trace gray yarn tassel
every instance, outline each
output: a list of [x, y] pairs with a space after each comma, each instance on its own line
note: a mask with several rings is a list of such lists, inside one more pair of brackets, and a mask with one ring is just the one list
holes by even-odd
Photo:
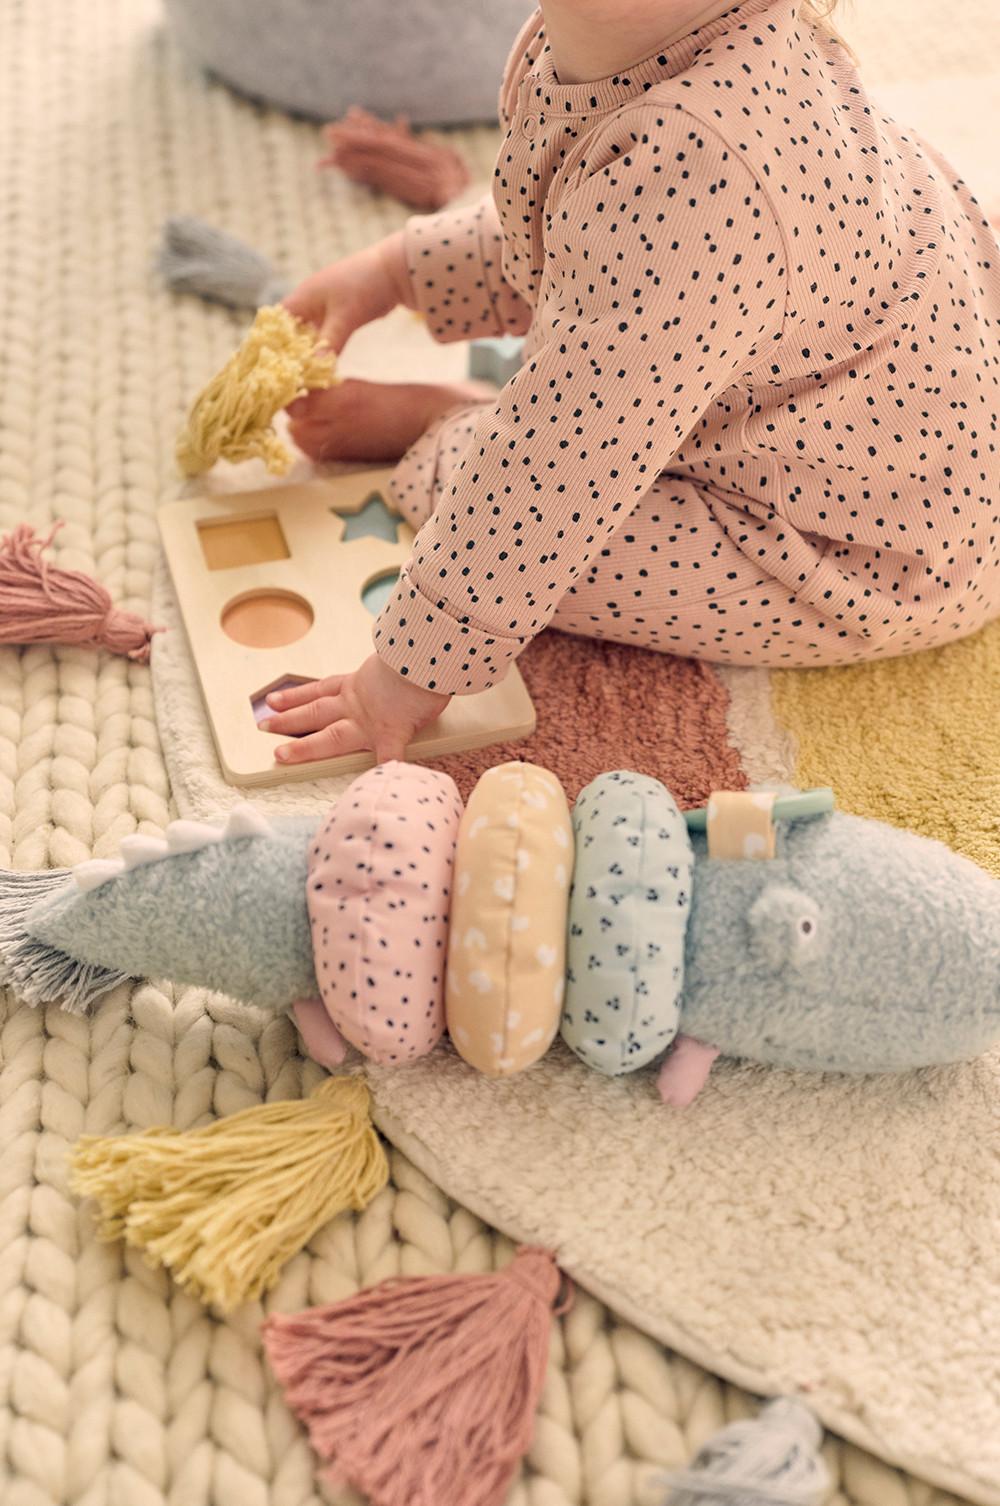
[[190, 293], [236, 308], [256, 309], [279, 301], [288, 289], [267, 258], [235, 237], [190, 214], [170, 217], [165, 223], [157, 260], [158, 269], [169, 287], [176, 291]]
[[0, 986], [8, 986], [25, 1002], [33, 1006], [58, 1002], [70, 1013], [83, 1013], [103, 996], [128, 980], [127, 975], [72, 958], [32, 936], [27, 929], [26, 921], [37, 905], [66, 888], [72, 881], [69, 871], [9, 872], [0, 870]]
[[805, 1405], [791, 1398], [781, 1398], [766, 1405], [756, 1419], [739, 1421], [725, 1427], [700, 1450], [689, 1471], [667, 1477], [670, 1492], [663, 1506], [821, 1506], [832, 1485], [819, 1451], [823, 1429]]

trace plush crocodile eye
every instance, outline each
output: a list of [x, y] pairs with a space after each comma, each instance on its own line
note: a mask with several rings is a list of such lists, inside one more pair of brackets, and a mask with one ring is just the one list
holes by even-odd
[[823, 926], [820, 909], [812, 896], [789, 884], [768, 884], [756, 897], [748, 912], [751, 949], [770, 968], [777, 970], [814, 967], [822, 958], [829, 943], [828, 928]]

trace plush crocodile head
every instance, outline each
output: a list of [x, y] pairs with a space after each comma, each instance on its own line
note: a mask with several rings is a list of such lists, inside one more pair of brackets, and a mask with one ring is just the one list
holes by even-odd
[[695, 836], [695, 887], [686, 945], [682, 1030], [729, 1055], [787, 1067], [848, 1072], [893, 1071], [974, 1058], [1000, 1039], [1000, 882], [937, 842], [875, 822], [837, 813], [814, 820], [777, 824], [777, 854], [771, 861], [720, 861], [709, 857], [705, 837]]

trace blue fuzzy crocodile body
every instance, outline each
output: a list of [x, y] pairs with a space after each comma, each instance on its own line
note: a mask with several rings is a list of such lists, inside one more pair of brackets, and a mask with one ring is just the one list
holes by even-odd
[[[855, 1073], [903, 1070], [975, 1057], [1000, 1039], [1000, 884], [942, 844], [840, 812], [780, 826], [776, 857], [768, 863], [711, 859], [704, 836], [693, 835], [693, 888], [685, 942], [679, 1030], [732, 1056], [787, 1067]], [[125, 839], [123, 860], [87, 864], [70, 874], [0, 875], [0, 977], [31, 1004], [57, 1000], [80, 1009], [126, 978], [152, 977], [209, 987], [258, 1006], [279, 1011], [318, 993], [306, 904], [307, 848], [317, 819], [269, 825], [241, 806], [224, 829], [179, 822], [160, 845], [148, 838]]]

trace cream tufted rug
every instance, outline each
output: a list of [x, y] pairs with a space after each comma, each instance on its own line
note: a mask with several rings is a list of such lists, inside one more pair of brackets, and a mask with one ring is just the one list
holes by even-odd
[[[198, 211], [268, 250], [291, 277], [398, 224], [398, 209], [315, 177], [316, 131], [251, 107], [185, 70], [159, 34], [153, 0], [0, 0], [0, 142], [4, 154], [0, 248], [0, 525], [64, 517], [61, 561], [97, 572], [125, 605], [146, 608], [157, 554], [153, 508], [173, 486], [171, 447], [185, 401], [235, 344], [239, 323], [223, 312], [165, 296], [147, 270], [159, 222], [171, 210]], [[314, 1070], [300, 1061], [288, 1026], [193, 990], [171, 995], [149, 985], [109, 998], [91, 1021], [6, 1003], [0, 1034], [0, 1500], [19, 1506], [319, 1506], [310, 1453], [261, 1365], [256, 1308], [220, 1324], [131, 1256], [93, 1243], [88, 1216], [66, 1194], [64, 1153], [79, 1133], [171, 1123], [181, 1127], [304, 1087]], [[33, 869], [112, 851], [123, 834], [162, 829], [172, 808], [146, 671], [78, 651], [0, 651], [0, 862]], [[514, 1506], [641, 1506], [656, 1499], [656, 1469], [681, 1463], [724, 1416], [749, 1411], [749, 1399], [613, 1319], [599, 1302], [583, 1296], [558, 1331], [534, 1446]], [[484, 1268], [505, 1256], [505, 1244], [395, 1153], [392, 1184], [363, 1216], [334, 1223], [289, 1268], [271, 1303], [284, 1309], [332, 1299], [392, 1272]], [[935, 73], [941, 100], [981, 99], [979, 129], [991, 94], [987, 76], [994, 0], [963, 0], [961, 23], [937, 37], [931, 0], [869, 0], [856, 29], [894, 89]], [[948, 1498], [831, 1439], [826, 1448], [838, 1482], [837, 1506], [944, 1506]], [[732, 714], [763, 760], [782, 761], [748, 683]], [[462, 141], [483, 176], [493, 141], [485, 131]], [[959, 134], [960, 111], [939, 103], [943, 123]], [[885, 1385], [892, 1387], [893, 1354], [883, 1354]], [[936, 1398], [948, 1410], [947, 1381]]]

